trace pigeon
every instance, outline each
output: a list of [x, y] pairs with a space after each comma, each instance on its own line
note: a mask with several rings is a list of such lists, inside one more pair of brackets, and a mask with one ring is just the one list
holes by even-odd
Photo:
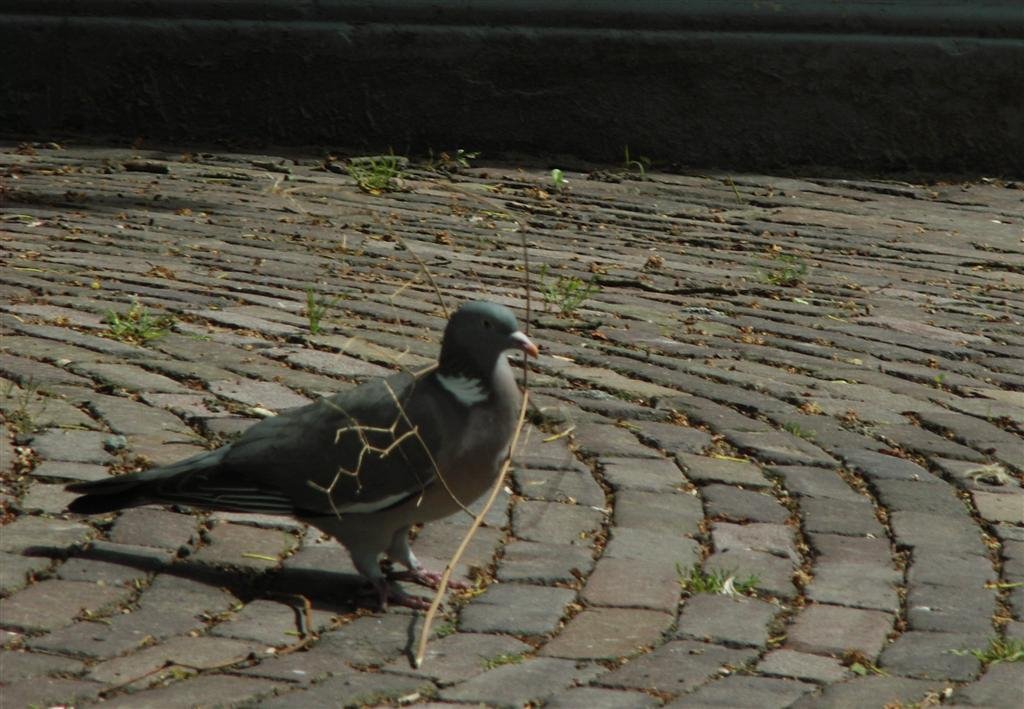
[[[436, 587], [441, 575], [424, 570], [408, 545], [409, 528], [462, 511], [492, 487], [509, 452], [522, 399], [506, 353], [516, 349], [536, 358], [539, 349], [518, 327], [513, 313], [505, 306], [483, 301], [464, 304], [447, 321], [437, 366], [418, 373], [400, 372], [260, 421], [232, 443], [164, 467], [66, 486], [68, 491], [83, 494], [68, 505], [70, 513], [97, 514], [145, 504], [174, 504], [214, 510], [289, 515], [330, 535], [346, 547], [357, 570], [370, 581], [384, 610], [390, 602], [422, 609], [426, 602], [399, 590], [389, 582], [397, 578]], [[408, 571], [387, 576], [379, 563], [382, 553]]]

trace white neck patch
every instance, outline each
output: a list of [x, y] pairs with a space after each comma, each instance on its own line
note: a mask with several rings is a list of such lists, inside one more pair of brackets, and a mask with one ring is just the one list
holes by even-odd
[[482, 382], [478, 379], [458, 375], [454, 376], [446, 376], [438, 373], [437, 379], [441, 385], [461, 403], [466, 406], [472, 406], [483, 402], [488, 398], [488, 394]]

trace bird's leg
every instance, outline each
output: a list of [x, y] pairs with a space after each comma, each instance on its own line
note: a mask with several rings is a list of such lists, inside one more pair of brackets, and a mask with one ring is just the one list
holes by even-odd
[[390, 604], [421, 610], [427, 609], [430, 605], [429, 601], [411, 595], [394, 586], [381, 570], [376, 553], [357, 554], [352, 552], [352, 560], [358, 571], [369, 580], [378, 597], [379, 607], [382, 612], [386, 611]]
[[[390, 574], [391, 579], [408, 581], [436, 589], [440, 584], [442, 573], [426, 570], [420, 563], [409, 546], [408, 539], [409, 528], [403, 528], [396, 532], [387, 551], [388, 557], [406, 567], [407, 571]], [[457, 581], [450, 580], [448, 586], [454, 590], [465, 590], [470, 588], [467, 584]]]

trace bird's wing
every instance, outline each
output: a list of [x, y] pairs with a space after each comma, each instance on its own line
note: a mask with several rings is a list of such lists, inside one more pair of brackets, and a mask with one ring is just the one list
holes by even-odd
[[231, 499], [254, 506], [290, 505], [292, 512], [317, 514], [374, 512], [419, 494], [436, 477], [435, 463], [442, 446], [441, 405], [423, 379], [404, 373], [370, 383], [265, 420], [250, 429], [231, 447], [218, 474], [209, 477], [204, 486], [215, 489], [221, 500]]

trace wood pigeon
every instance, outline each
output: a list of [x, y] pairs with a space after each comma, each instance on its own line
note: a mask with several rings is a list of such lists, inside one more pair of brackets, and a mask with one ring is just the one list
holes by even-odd
[[517, 421], [522, 396], [505, 353], [515, 349], [536, 357], [539, 350], [519, 329], [510, 309], [487, 301], [463, 304], [446, 325], [437, 366], [419, 374], [401, 372], [263, 420], [232, 443], [167, 466], [102, 480], [69, 484], [67, 490], [85, 494], [69, 504], [68, 511], [92, 515], [150, 503], [178, 504], [218, 510], [290, 515], [337, 538], [347, 548], [357, 569], [373, 583], [384, 609], [388, 601], [423, 608], [423, 601], [393, 589], [378, 562], [382, 553], [409, 570], [394, 577], [436, 587], [440, 575], [424, 570], [408, 546], [409, 527], [447, 516], [471, 504], [493, 485], [508, 451]]

